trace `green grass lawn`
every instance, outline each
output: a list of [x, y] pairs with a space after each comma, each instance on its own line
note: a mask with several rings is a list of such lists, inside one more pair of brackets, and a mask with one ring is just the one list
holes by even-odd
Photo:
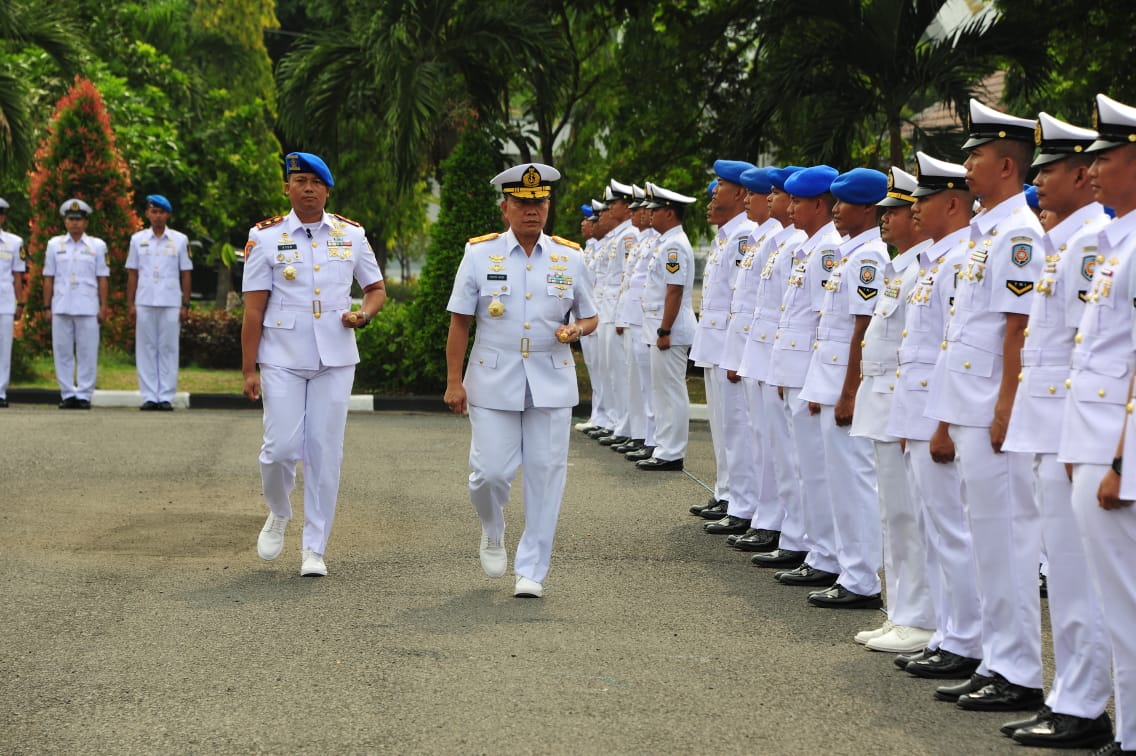
[[[202, 394], [240, 394], [242, 386], [242, 377], [239, 369], [224, 370], [186, 367], [179, 370], [178, 391]], [[136, 370], [132, 359], [126, 355], [104, 350], [100, 355], [97, 383], [97, 388], [105, 390], [138, 390]], [[30, 388], [53, 389], [57, 387], [52, 358], [48, 356], [35, 359], [32, 364], [32, 376], [21, 380], [13, 379], [11, 388]], [[686, 378], [691, 402], [697, 404], [705, 403], [705, 392], [701, 370], [695, 370]], [[576, 365], [582, 400], [589, 400], [591, 396], [591, 384], [581, 356], [576, 352]]]

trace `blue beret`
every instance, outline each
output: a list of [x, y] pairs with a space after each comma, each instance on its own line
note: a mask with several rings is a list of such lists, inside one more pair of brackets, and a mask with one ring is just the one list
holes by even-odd
[[1039, 201], [1037, 191], [1037, 187], [1033, 185], [1025, 185], [1023, 189], [1028, 206], [1032, 209], [1036, 210], [1040, 209]]
[[146, 195], [146, 201], [149, 207], [151, 205], [170, 213], [174, 212], [170, 202], [164, 195], [157, 194]]
[[710, 198], [713, 199], [714, 193], [716, 188], [718, 184], [718, 179], [714, 179], [714, 180], [710, 182], [707, 188], [708, 192]]
[[876, 170], [865, 168], [856, 168], [840, 175], [832, 181], [829, 191], [838, 199], [843, 202], [860, 205], [874, 205], [886, 197], [888, 188], [888, 179], [886, 174]]
[[738, 185], [742, 185], [741, 178], [741, 174], [750, 169], [755, 168], [753, 164], [744, 161], [726, 160], [715, 160], [713, 167], [715, 174], [721, 179], [726, 180]]
[[771, 183], [774, 188], [785, 192], [785, 182], [789, 177], [803, 169], [801, 166], [787, 166], [782, 168], [776, 168], [772, 170]]
[[590, 203], [585, 203], [580, 206], [580, 210], [585, 218], [591, 218], [594, 212]]
[[305, 172], [315, 173], [328, 187], [334, 187], [334, 182], [330, 170], [324, 161], [319, 157], [313, 154], [304, 152], [292, 152], [285, 156], [286, 175]]
[[799, 170], [784, 181], [784, 190], [790, 194], [798, 197], [809, 198], [817, 197], [830, 191], [830, 187], [839, 174], [838, 170], [823, 164]]
[[741, 174], [741, 184], [748, 190], [756, 194], [768, 194], [772, 189], [772, 176], [774, 171], [779, 170], [775, 167], [771, 166], [769, 167], [748, 169]]

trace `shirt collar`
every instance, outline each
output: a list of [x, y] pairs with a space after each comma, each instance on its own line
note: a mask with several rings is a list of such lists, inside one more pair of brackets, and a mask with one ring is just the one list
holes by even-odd
[[1110, 246], [1114, 248], [1120, 244], [1136, 230], [1136, 211], [1131, 211], [1125, 215], [1117, 218], [1105, 225], [1102, 231], [1102, 235], [1108, 242]]
[[1050, 250], [1059, 250], [1076, 234], [1088, 226], [1104, 217], [1104, 210], [1102, 205], [1096, 202], [1092, 202], [1073, 213], [1059, 224], [1048, 231], [1045, 238]]
[[1017, 212], [1033, 212], [1029, 208], [1024, 192], [1019, 192], [974, 218], [971, 223], [980, 233], [985, 234], [1012, 215]]
[[891, 265], [896, 272], [900, 272], [904, 270], [913, 262], [918, 259], [921, 265], [925, 267], [931, 262], [926, 252], [935, 244], [932, 240], [928, 239], [920, 242], [901, 253], [891, 260]]

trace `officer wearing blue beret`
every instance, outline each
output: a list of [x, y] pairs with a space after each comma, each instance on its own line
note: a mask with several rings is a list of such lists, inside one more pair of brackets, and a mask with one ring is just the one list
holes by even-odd
[[[292, 515], [291, 500], [297, 463], [304, 460], [304, 524], [300, 575], [321, 576], [328, 574], [324, 556], [336, 508], [346, 418], [356, 364], [360, 360], [353, 329], [365, 327], [386, 300], [382, 274], [361, 224], [324, 210], [334, 181], [324, 160], [307, 152], [292, 152], [285, 157], [285, 191], [293, 207], [287, 215], [268, 218], [251, 229], [245, 251], [242, 363], [244, 394], [253, 400], [264, 399], [264, 435], [259, 457], [263, 491], [269, 514], [258, 540], [258, 555], [267, 561], [277, 558], [283, 549], [285, 528]], [[353, 279], [363, 288], [362, 310], [352, 312], [351, 289]]]
[[132, 235], [127, 260], [127, 302], [131, 319], [136, 324], [135, 347], [139, 389], [144, 401], [140, 409], [147, 411], [172, 411], [178, 376], [180, 325], [188, 314], [192, 265], [186, 235], [167, 226], [174, 207], [164, 195], [152, 194], [146, 197], [146, 214], [151, 226]]
[[[554, 167], [531, 162], [506, 169], [491, 180], [505, 195], [503, 206], [509, 229], [469, 239], [447, 307], [452, 316], [446, 345], [447, 385], [443, 400], [456, 414], [469, 414], [471, 429], [469, 496], [482, 526], [479, 553], [482, 570], [491, 577], [502, 577], [507, 569], [504, 511], [517, 470], [523, 465], [525, 525], [514, 559], [514, 597], [541, 598], [566, 480], [571, 411], [579, 399], [570, 342], [596, 330], [597, 312], [579, 244], [544, 234], [553, 184], [561, 175]], [[476, 335], [463, 381], [462, 372], [471, 326], [476, 319]]]
[[6, 395], [10, 376], [11, 354], [14, 332], [14, 322], [24, 316], [24, 275], [26, 271], [26, 254], [22, 239], [15, 234], [2, 230], [10, 204], [0, 197], [0, 409], [8, 406]]

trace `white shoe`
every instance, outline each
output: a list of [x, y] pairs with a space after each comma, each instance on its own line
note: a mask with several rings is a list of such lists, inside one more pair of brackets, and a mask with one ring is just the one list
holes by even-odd
[[543, 594], [543, 585], [537, 582], [521, 576], [517, 576], [515, 586], [514, 597], [527, 598], [541, 598]]
[[480, 542], [480, 562], [483, 570], [487, 576], [496, 578], [505, 575], [507, 567], [507, 556], [502, 537], [500, 541], [492, 542], [487, 534], [483, 533]]
[[861, 645], [865, 645], [868, 641], [882, 636], [891, 631], [894, 626], [890, 620], [885, 620], [884, 624], [880, 627], [875, 629], [862, 631], [858, 633], [854, 636], [854, 641]]
[[600, 427], [588, 421], [585, 421], [574, 424], [574, 429], [581, 432], [586, 432], [593, 429]]
[[869, 640], [865, 645], [869, 650], [900, 654], [901, 653], [913, 653], [924, 649], [935, 632], [930, 630], [899, 625], [895, 625], [890, 632], [879, 637]]
[[328, 573], [326, 565], [321, 555], [310, 549], [302, 549], [302, 563], [300, 573], [301, 576], [326, 576]]
[[258, 537], [257, 550], [261, 559], [269, 561], [276, 559], [280, 554], [284, 545], [284, 532], [290, 519], [278, 516], [270, 513]]

